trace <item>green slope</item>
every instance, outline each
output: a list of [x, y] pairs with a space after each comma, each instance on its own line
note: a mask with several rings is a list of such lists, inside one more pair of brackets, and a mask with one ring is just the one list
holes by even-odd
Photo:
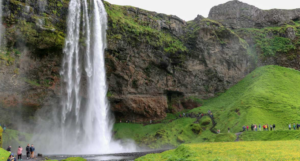
[[216, 128], [224, 132], [229, 127], [235, 132], [241, 131], [243, 125], [260, 124], [276, 124], [276, 129], [288, 129], [288, 123], [297, 123], [300, 119], [300, 72], [292, 69], [276, 66], [265, 66], [257, 69], [237, 84], [220, 96], [216, 98], [207, 101], [203, 107], [191, 110], [191, 112], [196, 112], [201, 111], [206, 112], [209, 108], [214, 114], [217, 124]]
[[5, 150], [1, 148], [0, 149], [0, 161], [6, 161], [10, 154], [10, 153]]
[[136, 161], [198, 161], [218, 161], [220, 160], [233, 161], [250, 160], [248, 161], [257, 160], [300, 160], [299, 151], [300, 145], [300, 141], [270, 141], [266, 142], [256, 141], [254, 142], [241, 142], [219, 143], [189, 144], [184, 144], [173, 150], [171, 150], [158, 154], [149, 154], [140, 158], [136, 159]]
[[[230, 126], [232, 134], [241, 131], [243, 125], [260, 124], [276, 124], [276, 130], [288, 130], [288, 123], [293, 123], [300, 120], [300, 72], [292, 69], [276, 66], [264, 66], [257, 69], [247, 76], [237, 84], [218, 97], [204, 101], [204, 105], [188, 112], [206, 112], [211, 109], [217, 123], [216, 129], [220, 129], [223, 134], [219, 136], [212, 133], [204, 127], [200, 125], [203, 120], [198, 124], [193, 123], [195, 119], [179, 119], [170, 123], [166, 122], [164, 123], [144, 126], [139, 124], [116, 124], [114, 128], [116, 133], [115, 136], [118, 139], [130, 138], [135, 140], [139, 145], [146, 145], [153, 148], [159, 148], [168, 145], [177, 146], [183, 143], [212, 142], [234, 141], [234, 135], [224, 135]], [[272, 135], [262, 132], [257, 132], [257, 134], [242, 135], [242, 140], [268, 140], [268, 136]], [[280, 132], [269, 140], [277, 140], [273, 138], [280, 140], [288, 140], [295, 139], [299, 132], [294, 135], [286, 136], [285, 132]], [[191, 126], [198, 126], [207, 130], [201, 130], [198, 134], [193, 133]], [[259, 139], [261, 134], [263, 139]]]

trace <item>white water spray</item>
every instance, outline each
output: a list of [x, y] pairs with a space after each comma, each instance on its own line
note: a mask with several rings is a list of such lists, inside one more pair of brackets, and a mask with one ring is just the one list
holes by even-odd
[[[107, 16], [104, 5], [101, 0], [90, 0], [88, 4], [87, 0], [71, 0], [69, 6], [69, 13], [67, 23], [67, 36], [65, 41], [64, 56], [61, 73], [62, 85], [62, 96], [61, 100], [62, 108], [57, 111], [52, 111], [52, 123], [41, 120], [38, 122], [40, 123], [38, 135], [43, 136], [47, 143], [38, 146], [46, 153], [59, 154], [88, 154], [111, 153], [135, 151], [133, 144], [124, 146], [112, 139], [112, 122], [110, 118], [109, 107], [106, 96], [107, 92], [104, 52], [106, 45]], [[34, 141], [41, 141], [41, 137], [35, 137]], [[61, 114], [61, 117], [57, 117], [57, 113]], [[47, 125], [52, 127], [46, 129]], [[90, 11], [88, 9], [90, 3]]]

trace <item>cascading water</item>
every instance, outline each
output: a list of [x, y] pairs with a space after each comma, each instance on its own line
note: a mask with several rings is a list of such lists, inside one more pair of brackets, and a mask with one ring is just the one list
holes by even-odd
[[43, 120], [39, 121], [38, 131], [33, 141], [38, 142], [45, 140], [48, 144], [39, 144], [37, 149], [41, 149], [42, 152], [57, 154], [61, 153], [66, 154], [87, 154], [110, 153], [130, 151], [134, 151], [134, 147], [132, 144], [124, 146], [113, 140], [111, 132], [112, 124], [109, 114], [109, 107], [106, 95], [107, 91], [104, 52], [106, 45], [106, 40], [107, 18], [105, 8], [101, 0], [86, 0], [71, 0], [69, 6], [69, 11], [67, 23], [67, 36], [65, 41], [64, 56], [61, 73], [62, 85], [61, 91], [62, 95], [61, 102], [62, 108], [56, 111], [52, 111], [51, 122]]

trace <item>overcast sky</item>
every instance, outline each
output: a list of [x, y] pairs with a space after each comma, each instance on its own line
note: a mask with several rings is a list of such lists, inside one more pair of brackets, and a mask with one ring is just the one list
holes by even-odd
[[[208, 17], [209, 12], [212, 7], [230, 0], [105, 0], [113, 4], [124, 5], [128, 5], [137, 7], [151, 11], [155, 11], [155, 12], [175, 15], [187, 21], [192, 20], [199, 14], [205, 17]], [[300, 0], [239, 0], [241, 1], [255, 6], [262, 9], [271, 9], [275, 8], [282, 9], [289, 9], [300, 8]]]

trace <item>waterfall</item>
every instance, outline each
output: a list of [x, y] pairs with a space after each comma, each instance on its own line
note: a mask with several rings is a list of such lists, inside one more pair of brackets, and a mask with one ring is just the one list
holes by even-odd
[[112, 122], [110, 118], [109, 105], [106, 97], [107, 91], [105, 64], [104, 54], [106, 45], [107, 16], [103, 2], [100, 0], [71, 0], [69, 6], [69, 10], [67, 22], [67, 33], [65, 41], [65, 46], [63, 51], [64, 55], [60, 74], [62, 83], [61, 92], [61, 108], [57, 108], [51, 112], [50, 119], [52, 121], [39, 120], [38, 132], [35, 135], [33, 141], [38, 142], [45, 140], [48, 144], [39, 144], [37, 149], [49, 154], [89, 154], [110, 153], [134, 151], [133, 144], [124, 146], [112, 139]]

